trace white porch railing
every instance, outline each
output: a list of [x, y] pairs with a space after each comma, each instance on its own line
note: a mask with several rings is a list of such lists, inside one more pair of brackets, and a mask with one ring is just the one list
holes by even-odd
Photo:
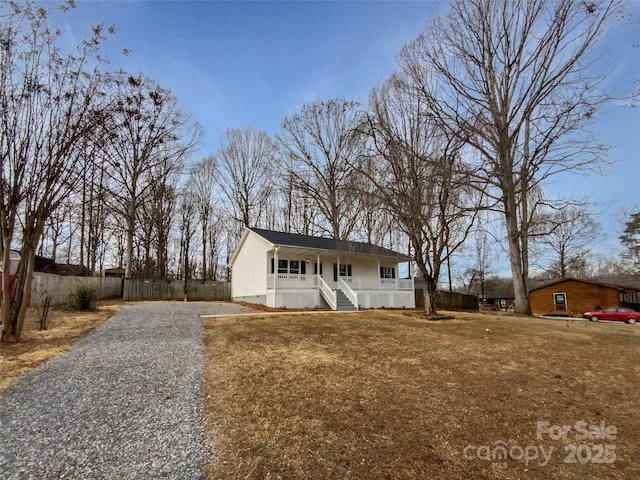
[[280, 288], [291, 288], [295, 289], [312, 288], [317, 288], [317, 275], [283, 274], [269, 274], [267, 278], [267, 288], [271, 289], [275, 287]]
[[331, 289], [327, 283], [320, 277], [318, 275], [318, 285], [320, 289], [322, 295], [325, 300], [329, 306], [333, 310], [337, 310], [337, 296], [335, 291]]
[[358, 298], [357, 294], [349, 285], [344, 279], [344, 277], [339, 277], [338, 285], [339, 287], [355, 307], [358, 309]]
[[[413, 290], [413, 279], [385, 279], [374, 277], [339, 277], [339, 280], [348, 286], [351, 290], [356, 291], [363, 290], [378, 291], [409, 291]], [[319, 276], [312, 274], [269, 274], [267, 277], [267, 288], [281, 288], [302, 289], [309, 288], [313, 289], [318, 288], [318, 282]]]

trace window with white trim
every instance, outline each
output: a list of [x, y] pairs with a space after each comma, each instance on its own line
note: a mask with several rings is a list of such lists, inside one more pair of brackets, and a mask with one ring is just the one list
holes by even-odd
[[300, 272], [300, 262], [297, 260], [290, 260], [289, 263], [289, 273], [292, 274], [299, 274]]
[[278, 262], [278, 273], [286, 274], [289, 271], [288, 268], [289, 263], [288, 260], [279, 259]]
[[553, 295], [554, 299], [554, 304], [555, 310], [564, 311], [568, 310], [567, 309], [567, 304], [566, 293], [562, 292], [558, 293], [554, 293]]
[[[342, 277], [352, 277], [352, 265], [350, 264], [342, 264], [342, 262], [339, 266], [339, 275]], [[334, 273], [334, 281], [338, 281], [338, 265], [334, 263], [333, 265]]]
[[394, 279], [395, 277], [395, 268], [393, 267], [380, 267], [380, 278], [385, 279]]
[[[278, 274], [294, 274], [296, 275], [301, 274], [305, 274], [306, 266], [305, 261], [295, 260], [278, 259]], [[272, 274], [273, 272], [273, 261], [272, 263]]]

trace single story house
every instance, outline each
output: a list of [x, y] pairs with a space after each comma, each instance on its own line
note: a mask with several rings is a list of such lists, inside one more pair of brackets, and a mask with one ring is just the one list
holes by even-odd
[[[58, 270], [56, 262], [52, 259], [36, 255], [34, 256], [34, 272], [58, 274]], [[10, 277], [16, 274], [21, 258], [21, 254], [15, 250], [10, 250], [10, 264], [9, 273]], [[0, 274], [3, 269], [2, 260], [0, 257]]]
[[110, 268], [104, 269], [103, 274], [104, 277], [111, 277], [124, 278], [125, 273], [125, 269], [120, 267], [115, 267], [117, 268]]
[[87, 266], [76, 264], [63, 264], [57, 263], [57, 271], [58, 275], [65, 276], [90, 276], [89, 270]]
[[339, 240], [253, 228], [246, 228], [230, 261], [231, 273], [231, 292], [233, 300], [262, 304], [272, 307], [303, 308], [328, 307], [334, 310], [356, 310], [360, 308], [392, 307], [397, 308], [415, 308], [413, 278], [403, 279], [398, 278], [398, 264], [412, 261], [411, 257], [373, 244]]
[[583, 312], [612, 307], [625, 306], [634, 309], [638, 308], [638, 303], [640, 296], [640, 289], [606, 284], [571, 278], [566, 278], [532, 289], [529, 293], [530, 304], [533, 314], [538, 315], [567, 316], [581, 316]]
[[484, 295], [480, 300], [485, 308], [489, 308], [494, 311], [503, 310], [507, 310], [514, 304], [515, 300], [515, 296], [513, 291], [487, 291]]

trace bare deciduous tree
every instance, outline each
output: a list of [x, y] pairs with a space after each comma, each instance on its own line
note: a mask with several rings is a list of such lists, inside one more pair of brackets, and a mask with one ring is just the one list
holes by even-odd
[[[216, 160], [214, 156], [209, 156], [204, 158], [193, 166], [189, 181], [193, 192], [196, 209], [199, 218], [201, 231], [202, 253], [202, 279], [206, 280], [212, 275], [207, 266], [208, 264], [207, 259], [209, 240], [209, 234], [210, 224], [215, 207], [216, 193], [215, 195], [216, 181], [218, 172]], [[209, 262], [209, 266], [215, 270], [215, 266]]]
[[493, 248], [494, 241], [490, 236], [485, 228], [478, 224], [471, 233], [469, 238], [473, 240], [473, 264], [465, 271], [466, 283], [466, 294], [478, 293], [483, 300], [485, 297], [487, 280], [491, 273], [491, 260], [494, 249]]
[[308, 235], [321, 234], [320, 230], [315, 226], [317, 222], [318, 212], [308, 193], [299, 184], [296, 179], [296, 175], [289, 169], [282, 167], [282, 173], [279, 184], [279, 202], [281, 206], [281, 216], [280, 221], [282, 225], [281, 229], [286, 232]]
[[80, 252], [79, 257], [80, 263], [87, 266], [91, 274], [102, 268], [107, 247], [106, 235], [107, 223], [109, 212], [107, 201], [107, 190], [105, 168], [103, 163], [95, 161], [95, 147], [92, 143], [92, 148], [84, 152], [82, 159], [81, 197], [77, 206], [80, 211], [79, 227], [80, 233]]
[[222, 146], [216, 156], [219, 161], [220, 173], [220, 185], [224, 194], [230, 202], [234, 218], [242, 228], [258, 226], [270, 195], [272, 194], [273, 170], [276, 157], [276, 151], [274, 143], [267, 133], [250, 128], [227, 130]]
[[436, 15], [427, 31], [401, 52], [402, 70], [421, 86], [422, 94], [441, 126], [457, 134], [481, 153], [483, 160], [480, 179], [493, 187], [494, 201], [500, 205], [505, 219], [516, 301], [516, 312], [530, 314], [527, 287], [529, 272], [529, 192], [551, 176], [563, 172], [594, 171], [604, 152], [586, 128], [607, 97], [597, 89], [600, 78], [589, 54], [608, 20], [620, 5], [617, 0], [601, 2], [529, 0], [525, 1], [499, 0], [455, 0], [445, 18]]
[[193, 271], [195, 266], [192, 262], [192, 258], [190, 252], [193, 238], [196, 232], [197, 224], [196, 209], [197, 211], [196, 201], [194, 195], [190, 190], [185, 188], [181, 191], [180, 198], [179, 211], [180, 223], [179, 227], [180, 231], [181, 246], [179, 258], [182, 263], [182, 268], [184, 284], [184, 294], [186, 300], [187, 290], [187, 280], [193, 277]]
[[203, 133], [200, 126], [192, 121], [190, 116], [181, 109], [175, 96], [155, 81], [141, 74], [136, 76], [120, 70], [113, 78], [112, 110], [103, 132], [101, 155], [112, 167], [109, 172], [113, 186], [112, 194], [114, 207], [126, 224], [127, 232], [125, 259], [125, 278], [130, 278], [132, 274], [134, 238], [136, 230], [136, 216], [142, 200], [153, 184], [178, 171], [199, 144]]
[[173, 226], [177, 200], [177, 182], [175, 177], [171, 177], [159, 178], [157, 182], [153, 182], [151, 186], [151, 199], [153, 203], [153, 211], [152, 221], [154, 225], [154, 241], [156, 261], [156, 278], [161, 278], [166, 279], [169, 273], [168, 269], [169, 245], [172, 226]]
[[305, 195], [319, 213], [319, 217], [324, 220], [319, 227], [333, 238], [340, 239], [348, 238], [357, 221], [357, 204], [358, 196], [355, 191], [353, 166], [362, 146], [362, 138], [356, 134], [356, 129], [362, 120], [359, 103], [340, 99], [323, 101], [304, 106], [300, 113], [290, 115], [283, 121], [281, 134], [278, 139], [283, 158], [289, 165], [289, 175], [293, 178], [295, 187]]
[[171, 229], [175, 222], [175, 218], [178, 176], [177, 171], [172, 175], [167, 175], [165, 165], [150, 172], [149, 187], [140, 198], [140, 206], [137, 210], [135, 240], [134, 244], [136, 253], [132, 270], [132, 277], [166, 279], [168, 274], [168, 250]]
[[424, 283], [425, 312], [436, 313], [435, 294], [442, 266], [446, 259], [462, 245], [471, 227], [478, 208], [473, 190], [469, 185], [469, 174], [461, 165], [459, 153], [462, 142], [442, 130], [425, 115], [426, 105], [422, 99], [414, 94], [412, 85], [396, 74], [378, 89], [374, 89], [370, 96], [371, 115], [363, 125], [363, 130], [369, 138], [369, 155], [359, 169], [360, 174], [366, 177], [373, 186], [372, 192], [393, 216], [409, 238], [414, 253], [416, 265]]
[[21, 256], [11, 292], [9, 284], [9, 269], [4, 267], [2, 272], [3, 316], [3, 338], [13, 341], [19, 341], [29, 296], [35, 259], [35, 252], [46, 224], [52, 214], [76, 186], [79, 179], [79, 160], [86, 138], [103, 120], [104, 79], [100, 70], [99, 47], [107, 32], [101, 25], [93, 27], [93, 32], [76, 45], [64, 50], [60, 39], [63, 34], [49, 19], [47, 9], [34, 3], [2, 2], [3, 17], [0, 27], [0, 162], [2, 170], [0, 218], [2, 264], [8, 267], [11, 248], [16, 236], [16, 224], [18, 216], [22, 216], [21, 243]]
[[210, 216], [208, 223], [209, 227], [207, 232], [208, 252], [209, 257], [208, 268], [208, 278], [215, 281], [221, 278], [227, 278], [226, 267], [223, 269], [220, 261], [225, 238], [228, 233], [227, 226], [231, 220], [223, 206], [218, 206], [211, 209]]
[[548, 255], [541, 253], [541, 258], [535, 262], [539, 264], [548, 259], [541, 267], [554, 279], [559, 278], [565, 279], [569, 276], [586, 277], [587, 258], [592, 244], [597, 238], [598, 226], [589, 213], [581, 209], [565, 208], [560, 210], [542, 214], [537, 229], [542, 233], [532, 238], [533, 243], [543, 249]]

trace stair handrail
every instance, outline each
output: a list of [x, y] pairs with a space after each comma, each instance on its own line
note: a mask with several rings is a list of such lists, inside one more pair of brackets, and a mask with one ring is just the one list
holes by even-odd
[[332, 310], [337, 310], [337, 296], [335, 291], [331, 289], [327, 283], [326, 283], [322, 277], [318, 276], [318, 285], [322, 296], [328, 304]]
[[338, 286], [343, 292], [355, 307], [358, 311], [358, 299], [357, 294], [342, 277], [339, 277]]

